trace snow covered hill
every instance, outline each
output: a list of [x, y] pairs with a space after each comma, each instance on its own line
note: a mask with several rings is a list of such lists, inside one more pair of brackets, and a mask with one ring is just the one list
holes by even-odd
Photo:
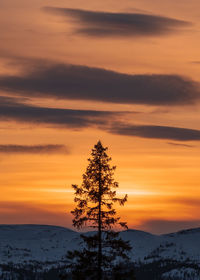
[[64, 258], [67, 251], [78, 247], [79, 238], [79, 234], [69, 229], [55, 226], [39, 225], [0, 225], [0, 264], [6, 264], [10, 262], [17, 264], [33, 262], [36, 261], [41, 263], [52, 262], [56, 263]]
[[[80, 244], [79, 233], [66, 228], [54, 226], [40, 225], [0, 225], [0, 261], [1, 269], [7, 265], [11, 266], [20, 267], [31, 265], [37, 266], [39, 263], [41, 271], [64, 265], [66, 260], [65, 256], [67, 251], [75, 248], [79, 248]], [[199, 271], [200, 265], [200, 228], [197, 228], [164, 235], [154, 235], [146, 232], [135, 230], [128, 230], [121, 233], [123, 240], [129, 240], [132, 246], [131, 258], [136, 267], [143, 266], [148, 267], [159, 263], [159, 267], [166, 265], [168, 269], [163, 270], [162, 279], [188, 279], [192, 280], [200, 279]]]
[[123, 240], [129, 240], [133, 248], [132, 251], [132, 260], [136, 262], [139, 261], [147, 263], [157, 260], [162, 260], [169, 259], [178, 261], [184, 261], [189, 260], [193, 263], [200, 264], [200, 228], [196, 228], [198, 229], [193, 229], [181, 231], [174, 233], [162, 235], [153, 235], [149, 233], [140, 231], [133, 230], [129, 230], [121, 233]]

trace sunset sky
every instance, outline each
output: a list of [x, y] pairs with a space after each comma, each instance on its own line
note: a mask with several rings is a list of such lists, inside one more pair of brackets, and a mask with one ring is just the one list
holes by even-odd
[[128, 203], [123, 207], [117, 207], [119, 216], [128, 223], [129, 227], [157, 233], [163, 233], [200, 226], [200, 51], [200, 0], [165, 1], [153, 0], [103, 0], [99, 1], [85, 0], [0, 0], [0, 189], [0, 223], [5, 224], [31, 223], [58, 225], [72, 228], [72, 217], [70, 211], [74, 208], [72, 184], [80, 184], [92, 148], [99, 139], [109, 148], [108, 153], [112, 158], [112, 164], [118, 166], [114, 177], [119, 183], [118, 195], [128, 194]]

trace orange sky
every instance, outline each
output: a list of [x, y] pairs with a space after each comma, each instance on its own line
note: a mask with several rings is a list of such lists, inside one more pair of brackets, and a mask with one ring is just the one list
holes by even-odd
[[158, 233], [199, 226], [200, 191], [199, 187], [200, 177], [200, 116], [199, 85], [200, 63], [199, 47], [200, 41], [199, 0], [185, 1], [159, 0], [91, 1], [37, 0], [29, 2], [22, 0], [1, 0], [0, 5], [0, 166], [1, 173], [0, 180], [1, 193], [0, 200], [0, 223], [32, 223], [53, 224], [71, 227], [71, 217], [70, 212], [74, 206], [71, 184], [80, 183], [91, 149], [99, 139], [109, 148], [108, 153], [112, 156], [113, 164], [117, 166], [116, 179], [119, 183], [119, 194], [128, 193], [129, 198], [127, 204], [122, 208], [118, 208], [119, 215], [128, 222], [129, 227]]

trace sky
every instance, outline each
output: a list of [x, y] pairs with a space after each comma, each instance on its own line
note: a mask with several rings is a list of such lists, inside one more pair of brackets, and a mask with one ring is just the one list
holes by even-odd
[[108, 153], [112, 158], [112, 163], [117, 166], [115, 178], [119, 183], [118, 195], [128, 194], [128, 201], [124, 207], [116, 206], [119, 216], [128, 223], [129, 228], [139, 229], [159, 234], [200, 226], [200, 100], [200, 56], [199, 52], [200, 38], [200, 0], [185, 1], [131, 0], [105, 0], [99, 1], [83, 0], [33, 0], [0, 0], [0, 189], [0, 224], [45, 224], [58, 225], [72, 228], [72, 216], [70, 212], [74, 208], [72, 184], [81, 184], [82, 176], [87, 166], [87, 160], [94, 145], [100, 140], [108, 149]]

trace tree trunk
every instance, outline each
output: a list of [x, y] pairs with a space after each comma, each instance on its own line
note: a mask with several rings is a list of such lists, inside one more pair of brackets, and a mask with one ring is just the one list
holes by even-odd
[[101, 212], [101, 202], [102, 194], [101, 177], [101, 163], [100, 161], [99, 170], [99, 207], [98, 228], [98, 280], [102, 280], [102, 229]]

